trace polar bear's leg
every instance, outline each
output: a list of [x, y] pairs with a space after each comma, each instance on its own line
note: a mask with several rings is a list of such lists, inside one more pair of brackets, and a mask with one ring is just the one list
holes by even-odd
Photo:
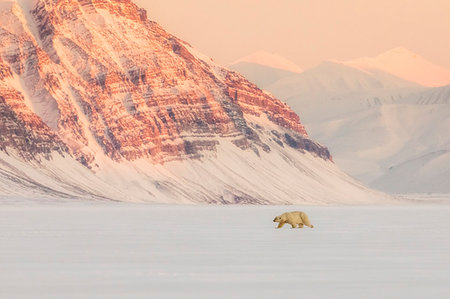
[[304, 226], [304, 224], [300, 223], [298, 226], [298, 228], [303, 228]]
[[308, 227], [312, 228], [314, 227], [310, 222], [309, 218], [308, 217], [305, 213], [301, 213], [301, 217], [303, 221], [304, 225], [308, 226]]
[[276, 228], [282, 228], [284, 226], [285, 222], [281, 221], [280, 220], [278, 227]]
[[295, 223], [291, 223], [292, 228], [296, 228], [297, 226], [297, 224]]

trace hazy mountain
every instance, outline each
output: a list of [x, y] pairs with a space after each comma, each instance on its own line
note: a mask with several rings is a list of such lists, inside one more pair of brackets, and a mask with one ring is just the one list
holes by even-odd
[[249, 55], [241, 58], [232, 63], [231, 62], [231, 66], [236, 65], [241, 63], [245, 63], [259, 65], [264, 66], [275, 69], [282, 70], [292, 73], [301, 73], [304, 71], [293, 62], [277, 54], [261, 51], [260, 52], [256, 52]]
[[351, 62], [327, 61], [302, 73], [284, 77], [264, 86], [265, 89], [283, 100], [299, 114], [312, 137], [321, 142], [328, 145], [338, 165], [355, 177], [374, 187], [391, 192], [450, 192], [450, 161], [448, 153], [450, 146], [450, 85], [434, 88], [424, 87], [432, 81], [420, 81], [423, 85], [415, 83], [422, 77], [411, 71], [422, 68], [428, 79], [434, 78], [434, 82], [445, 82], [445, 71], [427, 62], [422, 58], [404, 49], [394, 49], [374, 59], [358, 59]]
[[237, 71], [248, 78], [252, 78], [252, 82], [256, 84], [258, 87], [263, 88], [285, 77], [289, 77], [303, 72], [303, 70], [292, 62], [276, 54], [265, 52], [256, 52], [240, 59], [232, 63], [229, 68]]
[[361, 58], [345, 62], [345, 64], [354, 67], [369, 71], [374, 70], [380, 70], [404, 79], [424, 86], [433, 87], [445, 86], [450, 84], [450, 70], [440, 66], [435, 65], [419, 55], [404, 48], [399, 47], [388, 51], [373, 58]]

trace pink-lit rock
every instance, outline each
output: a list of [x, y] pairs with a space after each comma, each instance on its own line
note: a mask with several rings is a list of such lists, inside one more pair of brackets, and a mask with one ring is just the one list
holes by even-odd
[[243, 150], [248, 149], [270, 151], [270, 147], [262, 142], [254, 125], [248, 122], [248, 116], [266, 118], [281, 129], [274, 133], [281, 144], [312, 152], [325, 159], [331, 158], [327, 149], [310, 140], [298, 116], [285, 104], [259, 89], [240, 75], [218, 66], [211, 61], [200, 57], [189, 45], [163, 30], [159, 25], [148, 20], [145, 12], [130, 1], [81, 1], [41, 0], [32, 11], [27, 11], [15, 4], [1, 12], [0, 25], [0, 104], [1, 108], [0, 149], [11, 147], [34, 154], [55, 150], [72, 155], [88, 167], [96, 161], [91, 147], [99, 145], [105, 154], [115, 160], [147, 158], [156, 163], [189, 158], [200, 158], [207, 152], [215, 152], [219, 138], [228, 139]]

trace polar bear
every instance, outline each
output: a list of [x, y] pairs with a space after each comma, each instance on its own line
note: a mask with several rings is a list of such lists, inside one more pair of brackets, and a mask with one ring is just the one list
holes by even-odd
[[304, 224], [305, 225], [311, 228], [315, 227], [311, 224], [309, 219], [307, 215], [303, 212], [297, 211], [293, 211], [295, 212], [288, 212], [274, 218], [273, 222], [279, 222], [279, 224], [277, 228], [282, 228], [285, 223], [291, 224], [292, 228], [296, 228], [298, 224], [298, 228], [303, 228]]

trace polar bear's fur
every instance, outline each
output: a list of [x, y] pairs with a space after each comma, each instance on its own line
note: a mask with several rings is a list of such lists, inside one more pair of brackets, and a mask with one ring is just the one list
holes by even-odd
[[277, 228], [281, 228], [286, 223], [291, 224], [292, 228], [296, 228], [297, 226], [302, 229], [304, 225], [309, 227], [311, 228], [315, 227], [310, 223], [310, 221], [307, 215], [303, 212], [297, 211], [293, 211], [295, 212], [288, 212], [274, 218], [273, 222], [279, 222], [279, 224]]

